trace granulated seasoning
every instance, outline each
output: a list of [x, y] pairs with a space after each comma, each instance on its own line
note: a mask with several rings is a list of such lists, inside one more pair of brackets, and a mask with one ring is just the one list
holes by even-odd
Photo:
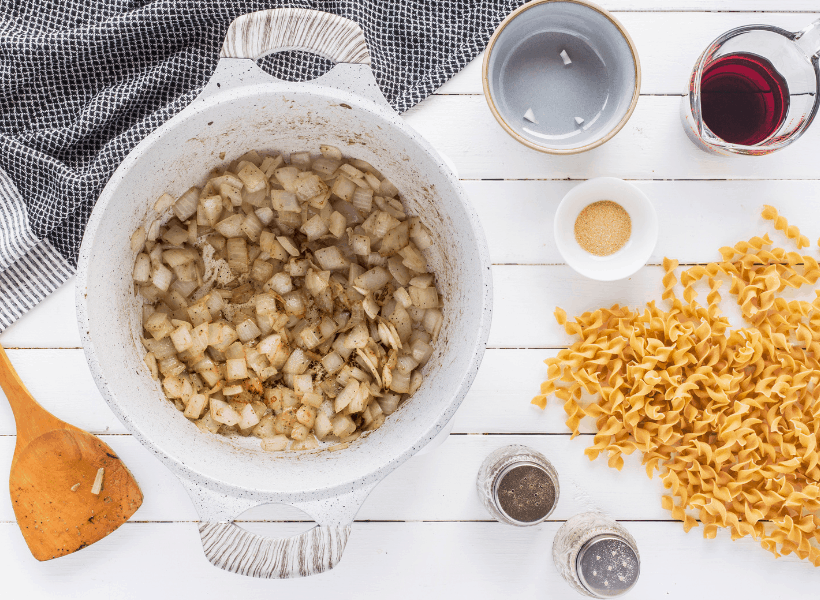
[[500, 481], [497, 488], [497, 493], [499, 504], [502, 510], [513, 519], [520, 522], [531, 522], [539, 520], [551, 511], [555, 502], [555, 489], [551, 480], [547, 473], [540, 468], [530, 465], [524, 465], [514, 468], [507, 472]]
[[593, 203], [587, 206], [579, 213], [574, 226], [576, 240], [585, 251], [597, 256], [608, 256], [615, 253], [624, 246], [631, 236], [631, 219], [627, 211], [616, 202], [606, 200]]

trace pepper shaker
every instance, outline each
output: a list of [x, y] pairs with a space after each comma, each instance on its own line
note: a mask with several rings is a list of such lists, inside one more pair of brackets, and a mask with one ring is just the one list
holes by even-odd
[[535, 525], [547, 519], [557, 504], [559, 493], [557, 472], [544, 455], [523, 445], [511, 445], [494, 450], [485, 460], [479, 471], [477, 481], [477, 489], [481, 502], [490, 514], [498, 521], [517, 526]]
[[635, 540], [624, 527], [615, 521], [598, 512], [577, 514], [564, 523], [555, 536], [553, 544], [553, 561], [560, 574], [575, 590], [584, 595], [595, 598], [613, 598], [626, 593], [635, 585], [640, 573], [640, 558]]

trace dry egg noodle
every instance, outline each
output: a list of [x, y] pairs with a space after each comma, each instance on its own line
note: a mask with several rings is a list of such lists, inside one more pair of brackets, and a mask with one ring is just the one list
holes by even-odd
[[575, 239], [585, 251], [597, 256], [608, 256], [615, 253], [623, 247], [629, 239], [631, 234], [631, 219], [627, 211], [617, 203], [607, 200], [594, 202], [583, 208], [577, 217], [574, 227]]
[[291, 153], [288, 165], [280, 155], [264, 156], [252, 151], [212, 174], [203, 189], [193, 187], [176, 200], [165, 193], [154, 205], [155, 220], [133, 233], [132, 247], [137, 253], [132, 277], [143, 300], [145, 362], [169, 399], [204, 432], [258, 436], [264, 450], [310, 450], [321, 441], [336, 444], [329, 449], [341, 449], [363, 432], [380, 428], [386, 417], [421, 387], [423, 367], [431, 357], [443, 320], [436, 281], [422, 252], [433, 244], [429, 232], [417, 217], [406, 215], [396, 187], [367, 162], [344, 158], [338, 148], [322, 145], [319, 158], [304, 152]]
[[[684, 297], [675, 295], [677, 261], [664, 259], [663, 299], [670, 302], [665, 310], [650, 302], [641, 313], [619, 305], [582, 314], [573, 323], [559, 307], [555, 313], [557, 321], [579, 340], [547, 361], [548, 375], [533, 403], [543, 408], [552, 393], [564, 402], [568, 425], [576, 436], [583, 416], [594, 417], [598, 431], [585, 453], [591, 460], [606, 451], [610, 467], [622, 468], [622, 454], [640, 451], [649, 477], [656, 469], [669, 493], [661, 502], [689, 530], [702, 521], [706, 538], [715, 537], [718, 527], [729, 527], [733, 540], [750, 534], [775, 555], [794, 553], [820, 567], [820, 455], [817, 442], [820, 429], [820, 289], [814, 302], [787, 300], [778, 294], [787, 289], [817, 284], [820, 268], [813, 257], [775, 248], [767, 235], [720, 249], [723, 261], [690, 268], [679, 274]], [[746, 326], [733, 330], [719, 309], [721, 275], [731, 280], [729, 291], [740, 307]], [[762, 213], [800, 247], [808, 241], [769, 205]], [[705, 306], [699, 303], [693, 285], [704, 278], [710, 286]], [[578, 403], [584, 391], [599, 398], [585, 408]]]

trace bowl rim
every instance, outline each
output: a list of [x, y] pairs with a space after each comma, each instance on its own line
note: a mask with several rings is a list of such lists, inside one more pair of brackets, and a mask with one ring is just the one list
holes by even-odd
[[[482, 80], [484, 96], [495, 119], [509, 135], [519, 142], [532, 149], [543, 153], [559, 155], [568, 155], [581, 153], [595, 148], [607, 142], [619, 132], [631, 117], [635, 109], [640, 95], [641, 83], [641, 71], [639, 55], [633, 40], [623, 25], [608, 11], [602, 7], [587, 0], [531, 0], [507, 16], [501, 23], [492, 35], [486, 48], [482, 65]], [[564, 149], [553, 148], [538, 144], [520, 135], [507, 123], [496, 106], [490, 92], [488, 72], [489, 68], [489, 61], [495, 44], [505, 27], [522, 14], [535, 6], [549, 3], [572, 3], [581, 5], [596, 11], [606, 18], [617, 28], [628, 44], [633, 58], [633, 64], [635, 71], [635, 82], [632, 99], [626, 112], [622, 118], [611, 131], [601, 138], [578, 148]]]
[[[623, 280], [633, 275], [646, 265], [656, 246], [659, 234], [659, 226], [656, 209], [650, 198], [639, 188], [629, 181], [614, 177], [597, 177], [583, 182], [570, 189], [562, 198], [557, 208], [553, 224], [553, 238], [561, 256], [568, 266], [581, 275], [592, 280], [605, 282]], [[652, 244], [643, 260], [632, 269], [614, 276], [595, 274], [585, 268], [575, 260], [568, 257], [559, 234], [559, 227], [567, 223], [564, 219], [568, 204], [579, 194], [583, 193], [583, 188], [604, 183], [616, 185], [632, 194], [641, 207], [650, 218], [650, 231], [646, 231], [653, 240]]]

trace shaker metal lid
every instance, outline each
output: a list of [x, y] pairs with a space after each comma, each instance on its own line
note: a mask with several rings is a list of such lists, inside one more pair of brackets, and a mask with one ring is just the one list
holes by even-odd
[[[493, 486], [493, 500], [500, 511], [515, 525], [524, 526], [536, 525], [546, 520], [554, 510], [557, 503], [557, 495], [556, 482], [552, 473], [541, 465], [528, 460], [519, 460], [504, 467], [495, 478]], [[520, 520], [519, 515], [515, 515], [505, 506], [500, 494], [503, 483], [506, 477], [516, 470], [524, 467], [529, 467], [538, 471], [543, 475], [543, 485], [541, 491], [543, 495], [536, 500], [549, 501], [548, 505], [534, 507], [545, 509], [544, 513], [531, 520]]]
[[638, 557], [632, 547], [623, 538], [613, 535], [598, 535], [587, 541], [581, 549], [577, 557], [576, 565], [578, 576], [582, 584], [590, 593], [599, 598], [609, 598], [618, 596], [625, 593], [631, 589], [637, 581], [640, 573], [640, 565]]

